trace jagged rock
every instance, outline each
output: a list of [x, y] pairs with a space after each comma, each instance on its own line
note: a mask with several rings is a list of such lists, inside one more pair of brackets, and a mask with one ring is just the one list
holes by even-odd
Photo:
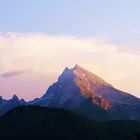
[[[104, 118], [113, 119], [140, 119], [140, 115], [136, 115], [137, 113], [134, 115], [132, 115], [132, 112], [139, 112], [138, 110], [140, 107], [140, 99], [139, 99], [135, 97], [130, 94], [123, 92], [115, 88], [110, 84], [105, 81], [101, 78], [77, 65], [74, 68], [70, 69], [66, 67], [63, 72], [59, 77], [57, 82], [50, 86], [45, 94], [39, 99], [34, 102], [32, 102], [32, 104], [44, 106], [54, 107], [65, 108], [70, 110], [77, 111], [77, 109], [80, 114], [82, 112], [83, 115], [87, 116], [86, 113], [90, 115], [88, 115], [90, 119], [94, 112], [94, 116], [93, 118], [98, 120], [99, 116], [95, 113], [97, 112], [101, 112], [102, 116], [104, 111], [104, 116], [107, 116]], [[83, 111], [82, 108], [86, 109], [83, 106], [83, 105], [85, 101], [88, 105], [87, 110], [92, 111], [92, 112], [88, 113], [87, 111]], [[92, 109], [92, 108], [96, 108], [96, 112]], [[90, 103], [90, 108], [89, 106]], [[92, 114], [91, 116], [90, 113]]]

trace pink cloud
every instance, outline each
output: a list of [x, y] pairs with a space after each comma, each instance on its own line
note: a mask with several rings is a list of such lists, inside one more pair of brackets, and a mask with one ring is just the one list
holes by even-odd
[[25, 73], [29, 73], [33, 70], [31, 69], [26, 69], [22, 70], [15, 70], [6, 72], [2, 74], [1, 73], [1, 77], [7, 78], [12, 77], [13, 77], [25, 74]]

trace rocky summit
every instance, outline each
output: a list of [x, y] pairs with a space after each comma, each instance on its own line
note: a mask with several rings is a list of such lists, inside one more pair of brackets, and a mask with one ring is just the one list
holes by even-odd
[[90, 118], [91, 119], [104, 120], [129, 119], [139, 120], [140, 118], [139, 112], [138, 114], [140, 107], [140, 99], [128, 93], [119, 90], [115, 88], [104, 80], [96, 75], [92, 73], [77, 65], [75, 65], [74, 68], [70, 69], [66, 67], [62, 73], [59, 77], [57, 82], [50, 86], [44, 95], [39, 99], [34, 100], [29, 104], [44, 106], [62, 108], [75, 111], [80, 113]]

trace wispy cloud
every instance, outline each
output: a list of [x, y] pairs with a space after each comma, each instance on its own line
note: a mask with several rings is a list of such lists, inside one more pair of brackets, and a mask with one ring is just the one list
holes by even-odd
[[31, 69], [26, 69], [22, 70], [14, 70], [16, 71], [12, 70], [14, 71], [9, 71], [2, 74], [1, 73], [1, 77], [8, 78], [17, 76], [22, 75], [28, 73], [32, 72], [31, 71]]

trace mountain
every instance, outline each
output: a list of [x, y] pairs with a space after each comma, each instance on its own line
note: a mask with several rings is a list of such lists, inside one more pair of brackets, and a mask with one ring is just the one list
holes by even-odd
[[93, 139], [100, 140], [123, 140], [125, 139], [130, 140], [134, 140], [133, 133], [137, 132], [138, 127], [140, 126], [140, 122], [131, 122], [131, 121], [117, 124], [120, 129], [124, 123], [123, 128], [127, 128], [131, 124], [135, 129], [131, 130], [131, 134], [130, 131], [124, 131], [117, 129], [117, 127], [114, 128], [114, 127], [116, 123], [115, 122], [101, 123], [93, 122], [76, 113], [67, 110], [55, 108], [40, 107], [34, 106], [20, 106], [10, 111], [4, 115], [0, 118], [0, 138], [5, 140], [6, 139], [12, 139], [16, 140], [23, 139], [51, 139], [51, 140], [60, 138], [62, 140], [66, 139], [69, 140], [73, 139], [84, 140], [95, 140]]
[[5, 100], [1, 98], [3, 97], [0, 98], [0, 116], [1, 116], [10, 110], [16, 107], [21, 105], [25, 105], [25, 101], [23, 99], [21, 100], [20, 101], [16, 95], [12, 95], [14, 96], [9, 100]]
[[67, 68], [65, 68], [63, 72], [59, 77], [57, 82], [50, 86], [44, 95], [40, 98], [35, 99], [29, 102], [25, 102], [22, 98], [20, 101], [16, 95], [14, 95], [12, 99], [8, 100], [5, 100], [0, 97], [0, 116], [1, 116], [8, 111], [18, 106], [23, 105], [33, 105], [49, 107], [62, 108], [79, 113], [92, 120], [99, 121], [122, 120], [140, 120], [140, 99], [128, 93], [119, 90], [114, 87], [101, 78], [94, 74], [77, 65], [75, 65], [75, 67], [71, 69]]
[[1, 95], [0, 98], [0, 106], [3, 102], [3, 99]]
[[96, 120], [114, 120], [127, 119], [140, 120], [140, 99], [132, 95], [125, 92], [119, 90], [115, 88], [110, 84], [105, 81], [101, 78], [94, 74], [77, 65], [72, 69], [66, 68], [63, 72], [59, 77], [57, 82], [50, 86], [44, 95], [44, 96], [29, 103], [29, 104], [45, 106], [52, 107], [63, 108], [77, 112], [91, 119]]

